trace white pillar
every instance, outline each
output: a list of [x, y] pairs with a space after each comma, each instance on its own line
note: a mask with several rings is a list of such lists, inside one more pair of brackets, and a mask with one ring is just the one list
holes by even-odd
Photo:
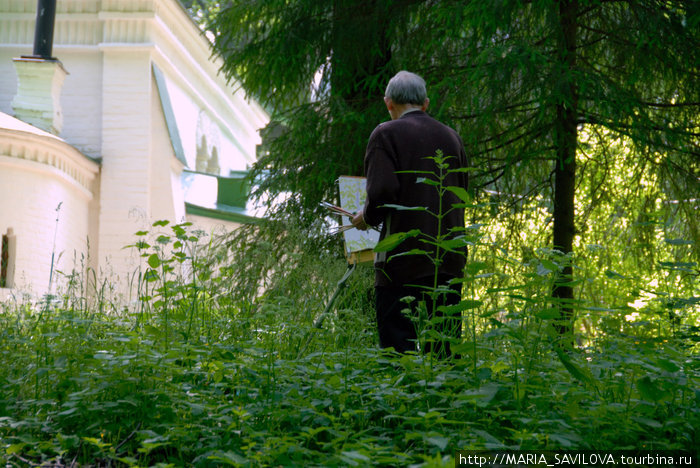
[[101, 271], [110, 271], [119, 276], [119, 285], [127, 286], [126, 276], [135, 272], [141, 260], [134, 249], [125, 249], [125, 245], [134, 243], [137, 239], [135, 232], [150, 228], [151, 216], [151, 168], [152, 150], [151, 119], [151, 48], [117, 47], [104, 47], [103, 52], [103, 80], [102, 152], [98, 254]]

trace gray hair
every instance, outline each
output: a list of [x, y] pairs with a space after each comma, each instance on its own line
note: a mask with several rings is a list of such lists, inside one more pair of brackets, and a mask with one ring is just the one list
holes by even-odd
[[405, 104], [422, 105], [427, 97], [426, 85], [424, 80], [417, 74], [406, 71], [399, 71], [395, 76], [391, 78], [386, 88], [385, 97], [390, 98], [395, 104]]

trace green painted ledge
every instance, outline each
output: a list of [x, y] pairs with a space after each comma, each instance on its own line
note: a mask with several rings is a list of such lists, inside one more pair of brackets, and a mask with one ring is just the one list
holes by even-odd
[[217, 204], [215, 208], [205, 207], [185, 202], [185, 208], [187, 214], [202, 216], [210, 218], [233, 222], [241, 224], [260, 224], [264, 219], [245, 214], [243, 209], [221, 204]]

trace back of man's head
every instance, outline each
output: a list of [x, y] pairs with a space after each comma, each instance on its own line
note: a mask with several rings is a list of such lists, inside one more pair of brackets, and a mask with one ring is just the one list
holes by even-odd
[[426, 85], [424, 80], [417, 74], [406, 71], [399, 71], [389, 82], [386, 89], [385, 96], [397, 104], [410, 104], [419, 106], [423, 105], [427, 97]]

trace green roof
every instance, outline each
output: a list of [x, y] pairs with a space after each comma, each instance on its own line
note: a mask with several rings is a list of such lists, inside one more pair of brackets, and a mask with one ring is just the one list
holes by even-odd
[[264, 219], [247, 214], [245, 209], [218, 203], [213, 207], [207, 207], [186, 202], [185, 206], [187, 214], [195, 215], [243, 224], [255, 224], [260, 223]]

